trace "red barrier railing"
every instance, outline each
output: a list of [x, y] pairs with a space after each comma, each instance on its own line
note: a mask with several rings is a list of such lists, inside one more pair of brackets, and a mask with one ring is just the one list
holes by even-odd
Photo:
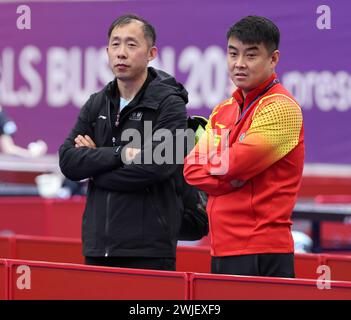
[[297, 278], [316, 279], [320, 275], [316, 273], [317, 268], [324, 263], [323, 259], [321, 254], [314, 254], [296, 253], [294, 256], [295, 270], [295, 274]]
[[189, 299], [188, 292], [188, 276], [186, 273], [163, 271], [146, 270], [113, 268], [66, 264], [28, 261], [24, 260], [8, 260], [9, 270], [9, 299], [20, 300], [24, 299], [57, 300], [102, 300], [116, 300], [185, 300]]
[[323, 281], [319, 282], [315, 280], [234, 276], [148, 270], [112, 268], [78, 265], [28, 261], [29, 260], [0, 260], [0, 299], [20, 300], [25, 299], [32, 300], [36, 299], [95, 300], [101, 299], [156, 300], [242, 300], [250, 299], [265, 300], [323, 300], [346, 299], [351, 300], [351, 282], [339, 281]]
[[333, 280], [350, 281], [351, 281], [351, 256], [330, 255], [324, 254], [326, 255], [323, 255], [324, 260], [324, 264], [328, 266], [330, 269], [331, 277]]
[[311, 280], [253, 277], [221, 275], [190, 274], [190, 300], [252, 300], [256, 299], [261, 300], [298, 300], [351, 299], [351, 282], [329, 282], [330, 288], [329, 290], [325, 283], [321, 283], [319, 286], [317, 281]]

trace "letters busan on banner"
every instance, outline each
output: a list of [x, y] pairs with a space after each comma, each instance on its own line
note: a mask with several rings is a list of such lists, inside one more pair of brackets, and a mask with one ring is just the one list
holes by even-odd
[[[0, 64], [2, 72], [1, 83], [1, 103], [6, 106], [15, 106], [36, 107], [45, 96], [47, 106], [58, 108], [71, 104], [79, 108], [82, 106], [91, 93], [100, 90], [113, 76], [108, 67], [105, 47], [100, 48], [90, 47], [84, 49], [77, 47], [66, 48], [62, 47], [51, 47], [45, 52], [41, 51], [39, 47], [32, 45], [24, 46], [18, 53], [11, 47], [4, 48], [0, 54]], [[212, 109], [216, 103], [231, 95], [233, 88], [227, 75], [224, 50], [218, 46], [209, 46], [203, 52], [197, 46], [190, 46], [183, 49], [177, 57], [175, 47], [165, 47], [160, 50], [159, 56], [152, 64], [155, 68], [160, 68], [173, 75], [182, 74], [187, 75], [184, 85], [189, 93], [189, 101], [188, 108], [195, 109], [205, 107]], [[324, 112], [332, 110], [345, 111], [351, 109], [351, 74], [344, 70], [333, 73], [327, 70], [302, 72], [291, 70], [282, 74], [282, 83], [296, 98], [304, 109], [310, 109], [314, 106]], [[17, 72], [27, 85], [19, 86], [16, 76]], [[38, 67], [44, 63], [46, 71], [45, 76], [43, 69]]]

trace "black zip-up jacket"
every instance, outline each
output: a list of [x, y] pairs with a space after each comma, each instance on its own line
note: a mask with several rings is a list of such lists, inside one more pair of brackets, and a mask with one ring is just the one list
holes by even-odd
[[[174, 78], [164, 72], [149, 67], [148, 79], [136, 97], [121, 111], [117, 128], [114, 125], [115, 121], [113, 108], [118, 109], [116, 102], [119, 98], [115, 80], [110, 83], [101, 91], [92, 95], [83, 107], [75, 126], [59, 150], [60, 167], [64, 175], [73, 181], [89, 178], [87, 201], [82, 223], [83, 255], [95, 257], [108, 256], [175, 257], [177, 238], [183, 212], [183, 203], [179, 186], [181, 182], [182, 164], [175, 164], [176, 151], [170, 164], [157, 164], [153, 161], [140, 164], [123, 164], [121, 160], [121, 147], [129, 142], [122, 142], [121, 135], [127, 129], [136, 129], [143, 138], [145, 121], [152, 121], [154, 132], [160, 129], [168, 129], [172, 134], [171, 138], [175, 151], [176, 129], [186, 129], [186, 114], [187, 92]], [[74, 138], [79, 134], [90, 136], [98, 148], [75, 148]], [[142, 159], [147, 149], [148, 144], [153, 151], [161, 147], [162, 141], [151, 141], [150, 135], [141, 146]]]

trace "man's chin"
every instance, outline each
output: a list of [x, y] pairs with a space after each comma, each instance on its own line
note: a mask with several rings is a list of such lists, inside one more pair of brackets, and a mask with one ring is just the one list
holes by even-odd
[[235, 78], [233, 79], [232, 80], [234, 84], [235, 84], [237, 88], [239, 88], [243, 89], [249, 87], [249, 85], [248, 85], [246, 80], [241, 80], [241, 81]]
[[126, 81], [130, 80], [131, 77], [127, 75], [123, 74], [122, 75], [120, 74], [115, 74], [116, 79], [120, 81]]
[[254, 84], [250, 84], [246, 82], [248, 81], [233, 81], [233, 82], [237, 88], [241, 89], [242, 90], [247, 92], [250, 91], [255, 88], [255, 85]]
[[251, 89], [248, 88], [250, 87], [241, 83], [234, 83], [237, 88], [243, 90], [243, 91], [247, 91]]

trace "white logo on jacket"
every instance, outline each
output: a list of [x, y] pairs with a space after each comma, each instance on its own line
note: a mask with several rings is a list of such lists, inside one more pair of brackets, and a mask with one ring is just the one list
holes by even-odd
[[130, 115], [129, 120], [141, 121], [143, 114], [143, 112], [134, 112]]

